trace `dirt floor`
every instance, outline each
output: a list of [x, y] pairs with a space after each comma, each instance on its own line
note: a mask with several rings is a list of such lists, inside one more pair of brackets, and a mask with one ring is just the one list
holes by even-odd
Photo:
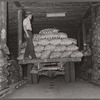
[[59, 76], [53, 79], [49, 79], [48, 77], [41, 77], [40, 79], [40, 83], [38, 84], [27, 84], [24, 86], [23, 86], [15, 91], [15, 92], [10, 95], [5, 97], [6, 98], [100, 98], [100, 87], [90, 83], [84, 81], [78, 80], [74, 83], [65, 83], [64, 78], [63, 76]]

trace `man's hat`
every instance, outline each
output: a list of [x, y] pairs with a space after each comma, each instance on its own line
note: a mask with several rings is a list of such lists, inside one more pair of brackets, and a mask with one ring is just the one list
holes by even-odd
[[26, 16], [32, 15], [32, 13], [30, 12], [26, 12]]

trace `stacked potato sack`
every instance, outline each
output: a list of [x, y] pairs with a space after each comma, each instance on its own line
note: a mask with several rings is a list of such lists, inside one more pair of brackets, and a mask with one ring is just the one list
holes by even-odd
[[33, 42], [33, 43], [35, 47], [35, 51], [36, 57], [42, 59], [53, 58], [57, 58], [72, 57], [81, 57], [84, 55], [79, 51], [78, 50], [77, 43], [76, 39], [68, 38], [67, 34], [62, 32], [57, 32], [60, 30], [54, 29], [44, 29], [43, 31], [42, 29], [39, 33], [39, 34], [34, 35]]
[[8, 66], [9, 75], [8, 78], [8, 84], [16, 83], [16, 82], [20, 81], [20, 67], [15, 60], [11, 60], [10, 63], [12, 64]]
[[[77, 40], [72, 38], [68, 38], [67, 34], [62, 32], [59, 32], [59, 30], [55, 29], [48, 28], [50, 29], [45, 29], [40, 31], [39, 34], [35, 34], [33, 38], [33, 44], [35, 47], [35, 51], [36, 57], [40, 59], [54, 58], [58, 58], [73, 57], [81, 57], [83, 56], [82, 52], [79, 51], [78, 49], [80, 49], [76, 46], [77, 44]], [[25, 48], [27, 44], [25, 41], [20, 47], [21, 48], [20, 55], [18, 58], [20, 60], [22, 60], [24, 58]]]
[[7, 85], [8, 83], [8, 79], [7, 78], [9, 74], [7, 68], [8, 65], [6, 64], [8, 63], [7, 60], [7, 53], [9, 52], [7, 46], [5, 44], [1, 43], [0, 44], [0, 90], [4, 89]]

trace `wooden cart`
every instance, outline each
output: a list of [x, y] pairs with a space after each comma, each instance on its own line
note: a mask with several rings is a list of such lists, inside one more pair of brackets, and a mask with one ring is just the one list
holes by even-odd
[[80, 62], [81, 60], [81, 58], [62, 58], [58, 59], [56, 58], [54, 59], [42, 59], [26, 60], [20, 60], [19, 63], [20, 65], [24, 64], [28, 64], [27, 74], [28, 78], [28, 83], [33, 83], [31, 82], [36, 83], [40, 82], [39, 81], [39, 75], [46, 75], [50, 77], [51, 78], [56, 75], [53, 74], [59, 75], [57, 74], [64, 74], [65, 78], [65, 81], [68, 82], [75, 82], [75, 69], [74, 62]]

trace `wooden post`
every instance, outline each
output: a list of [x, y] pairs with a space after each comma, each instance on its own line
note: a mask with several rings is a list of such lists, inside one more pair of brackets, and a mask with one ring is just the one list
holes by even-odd
[[79, 30], [77, 34], [78, 45], [79, 49], [81, 48], [80, 41], [81, 43], [80, 39], [80, 36], [81, 30]]
[[0, 1], [0, 41], [6, 44], [6, 40], [7, 28], [7, 1]]
[[18, 55], [19, 57], [20, 46], [22, 42], [22, 37], [23, 25], [23, 17], [22, 13], [23, 13], [22, 9], [19, 9], [18, 12]]
[[86, 43], [86, 29], [85, 24], [85, 20], [83, 20], [82, 23], [82, 27], [83, 39], [83, 49], [85, 49]]
[[95, 16], [96, 18], [95, 14], [96, 16], [95, 12], [96, 13], [94, 9], [95, 9], [94, 5], [93, 7], [91, 3], [91, 14], [92, 18], [91, 16], [92, 24], [95, 22]]
[[[19, 53], [20, 49], [20, 46], [22, 42], [22, 30], [23, 26], [22, 28], [23, 23], [23, 19], [22, 14], [23, 13], [22, 9], [19, 9], [18, 12], [18, 57], [20, 54], [19, 55], [20, 51]], [[23, 68], [21, 72], [22, 73], [22, 77], [21, 80], [23, 77]]]

